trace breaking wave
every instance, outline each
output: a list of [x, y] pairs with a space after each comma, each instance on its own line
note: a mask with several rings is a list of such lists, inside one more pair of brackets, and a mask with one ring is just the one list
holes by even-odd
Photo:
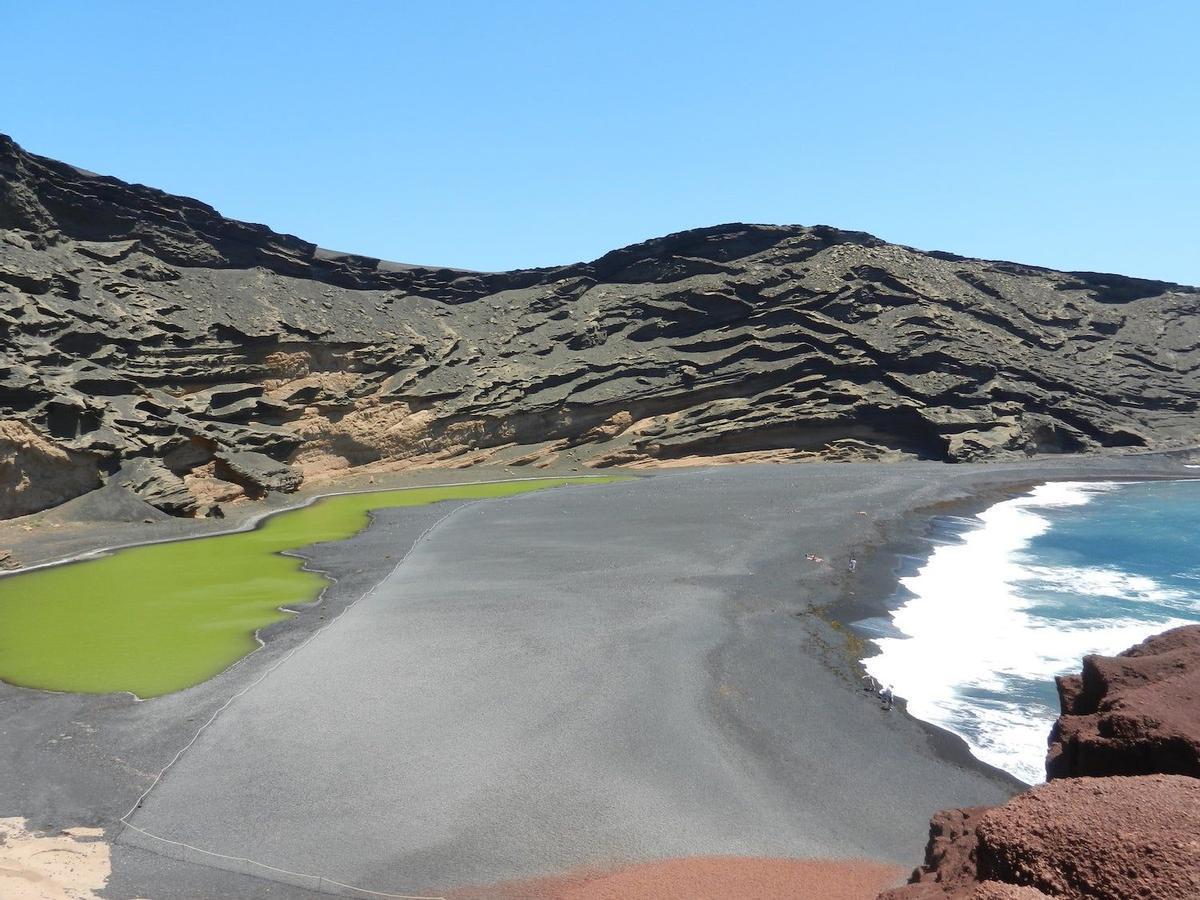
[[[961, 735], [977, 757], [1031, 783], [1043, 781], [1047, 734], [1059, 711], [1053, 676], [1078, 671], [1081, 657], [1089, 653], [1113, 654], [1167, 628], [1200, 620], [1200, 593], [1188, 589], [1197, 572], [1172, 573], [1170, 583], [1101, 558], [1082, 559], [1077, 546], [1092, 546], [1083, 539], [1069, 553], [1041, 539], [1053, 531], [1065, 512], [1140, 487], [1106, 482], [1043, 484], [1028, 495], [996, 504], [973, 519], [958, 520], [956, 539], [937, 547], [915, 575], [901, 579], [903, 602], [892, 613], [891, 629], [873, 639], [881, 652], [865, 661], [869, 672], [907, 701], [910, 714]], [[1137, 517], [1111, 515], [1094, 543], [1097, 552], [1122, 538], [1113, 529], [1136, 526]], [[1075, 539], [1096, 525], [1077, 511], [1070, 517]]]

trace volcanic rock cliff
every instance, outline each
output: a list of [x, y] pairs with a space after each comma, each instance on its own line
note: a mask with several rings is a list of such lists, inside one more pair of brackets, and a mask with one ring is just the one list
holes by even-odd
[[325, 251], [297, 238], [224, 218], [203, 203], [90, 173], [31, 154], [0, 137], [0, 517], [51, 506], [116, 477], [158, 508], [186, 515], [353, 467], [498, 464], [644, 465], [689, 460], [921, 457], [951, 461], [1045, 452], [1190, 445], [1200, 389], [1198, 289], [1113, 275], [1072, 273], [923, 252], [827, 227], [727, 225], [684, 232], [614, 251], [590, 263], [499, 273], [432, 269]]
[[1200, 896], [1200, 626], [1186, 626], [1157, 635], [1115, 657], [1086, 656], [1082, 674], [1058, 679], [1062, 713], [1051, 734], [1047, 766], [1048, 781], [999, 806], [940, 811], [932, 820], [925, 864], [914, 872], [911, 885], [882, 894], [880, 900], [994, 900], [1047, 897], [1111, 900], [1194, 900]]

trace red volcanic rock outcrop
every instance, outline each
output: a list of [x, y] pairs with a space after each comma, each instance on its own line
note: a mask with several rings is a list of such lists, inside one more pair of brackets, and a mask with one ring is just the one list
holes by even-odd
[[1035, 787], [996, 808], [939, 812], [933, 821], [927, 864], [914, 874], [917, 882], [881, 895], [881, 900], [981, 900], [986, 897], [1021, 899], [1045, 896], [1094, 900], [1194, 900], [1200, 896], [1200, 781], [1177, 774], [1123, 777], [1060, 779]]
[[1189, 626], [1162, 633], [1115, 657], [1086, 656], [1081, 675], [1058, 678], [1062, 713], [1051, 734], [1047, 765], [1048, 781], [997, 807], [941, 811], [932, 820], [925, 864], [914, 872], [910, 885], [881, 894], [880, 900], [1035, 900], [1044, 897], [1114, 900], [1197, 900], [1200, 888], [1200, 626]]
[[1200, 777], [1200, 626], [1185, 626], [1154, 636], [1115, 657], [1085, 656], [1081, 674], [1057, 678], [1062, 714], [1051, 732], [1047, 766], [1047, 778], [1165, 773]]
[[1138, 898], [1181, 900], [1200, 897], [1200, 780], [1174, 775], [1143, 776], [1057, 780], [1034, 788], [984, 815], [978, 826], [977, 869], [979, 880], [1033, 886], [1055, 897], [1131, 900]]
[[880, 896], [879, 900], [1045, 900], [1050, 896], [1035, 888], [1007, 884], [996, 882], [974, 883], [952, 893], [935, 884], [919, 884], [889, 891]]
[[883, 894], [880, 900], [944, 900], [949, 890], [967, 890], [976, 883], [976, 850], [978, 842], [976, 829], [981, 819], [993, 807], [973, 807], [969, 808], [943, 810], [935, 814], [930, 823], [930, 835], [926, 850], [925, 864], [913, 873], [911, 885]]
[[995, 882], [987, 882], [978, 885], [966, 896], [966, 900], [1044, 900], [1049, 896], [1036, 888], [1006, 884]]

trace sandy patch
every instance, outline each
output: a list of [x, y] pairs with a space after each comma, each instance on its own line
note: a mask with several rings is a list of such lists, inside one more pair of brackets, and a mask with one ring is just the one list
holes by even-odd
[[641, 900], [790, 900], [874, 900], [879, 892], [898, 883], [906, 871], [895, 865], [865, 860], [804, 860], [745, 857], [691, 857], [635, 865], [608, 871], [587, 870], [521, 882], [511, 882], [449, 893], [448, 900]]
[[248, 499], [245, 490], [241, 485], [219, 478], [216, 474], [217, 465], [214, 461], [192, 469], [192, 471], [183, 476], [186, 488], [201, 507], [214, 503], [225, 504]]
[[[507, 444], [469, 452], [460, 448], [425, 454], [385, 458], [365, 464], [353, 465], [345, 458], [319, 451], [311, 452], [307, 450], [292, 460], [291, 464], [303, 473], [306, 485], [310, 487], [335, 481], [346, 476], [367, 477], [383, 476], [425, 470], [445, 470], [464, 469], [482, 465], [491, 461], [496, 454], [513, 445]], [[506, 461], [507, 466], [519, 465], [513, 461]]]
[[845, 462], [897, 461], [910, 458], [903, 452], [850, 439], [845, 439], [832, 442], [824, 448], [812, 450], [785, 448], [691, 455], [661, 458], [650, 453], [631, 447], [604, 453], [586, 460], [584, 464], [589, 467], [600, 468], [618, 465], [636, 469], [661, 469], [721, 465], [738, 465], [760, 463]]
[[95, 457], [66, 448], [50, 441], [24, 423], [16, 420], [0, 420], [0, 518], [10, 518], [27, 514], [62, 503], [100, 486], [101, 478]]
[[7, 900], [98, 900], [98, 892], [105, 887], [111, 871], [109, 845], [101, 840], [103, 828], [68, 828], [56, 834], [46, 834], [26, 830], [24, 818], [0, 818], [0, 895]]

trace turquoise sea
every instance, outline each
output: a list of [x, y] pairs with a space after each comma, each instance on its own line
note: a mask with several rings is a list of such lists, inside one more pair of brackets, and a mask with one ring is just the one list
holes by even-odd
[[1200, 481], [1126, 483], [1054, 482], [968, 518], [944, 517], [932, 523], [933, 552], [926, 558], [908, 560], [888, 619], [867, 619], [856, 626], [880, 651], [866, 661], [868, 670], [907, 701], [910, 714], [963, 736], [978, 757], [1032, 784], [1043, 780], [1046, 738], [1059, 709], [1053, 676], [1078, 671], [1081, 657], [1089, 653], [1114, 654], [1166, 628], [1200, 621]]

